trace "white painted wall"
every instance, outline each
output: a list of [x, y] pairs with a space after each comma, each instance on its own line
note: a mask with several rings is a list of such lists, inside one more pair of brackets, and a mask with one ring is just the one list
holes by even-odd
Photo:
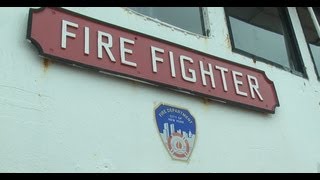
[[[294, 7], [289, 9], [295, 28], [309, 78], [308, 80], [262, 62], [254, 62], [249, 58], [232, 52], [223, 7], [208, 8], [212, 36], [207, 39], [164, 26], [156, 22], [131, 13], [122, 8], [88, 8], [80, 7], [67, 9], [98, 19], [170, 41], [201, 51], [265, 71], [267, 75], [275, 84], [280, 104], [276, 109], [275, 114], [265, 114], [212, 101], [208, 102], [200, 98], [102, 74], [54, 62], [45, 67], [43, 58], [39, 57], [36, 48], [26, 40], [27, 21], [29, 8], [0, 8], [0, 172], [317, 172], [320, 165], [320, 83], [317, 79]], [[197, 128], [197, 137], [194, 150], [188, 162], [176, 161], [171, 159], [161, 141], [153, 115], [155, 106], [161, 102], [184, 107], [190, 110], [196, 120]]]

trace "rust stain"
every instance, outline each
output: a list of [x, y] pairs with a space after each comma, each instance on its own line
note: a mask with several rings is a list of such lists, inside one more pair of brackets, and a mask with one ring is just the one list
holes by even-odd
[[231, 46], [229, 34], [226, 34], [225, 43], [226, 41], [227, 48], [231, 49]]
[[209, 99], [206, 98], [202, 98], [202, 101], [204, 105], [203, 109], [204, 111], [208, 111], [209, 105]]
[[255, 63], [256, 65], [256, 59], [254, 58], [252, 58], [254, 64]]
[[52, 61], [46, 58], [42, 59], [45, 61], [43, 61], [44, 69], [45, 73], [47, 71], [50, 64], [52, 64]]
[[208, 105], [209, 101], [207, 98], [203, 98], [203, 103], [206, 105]]

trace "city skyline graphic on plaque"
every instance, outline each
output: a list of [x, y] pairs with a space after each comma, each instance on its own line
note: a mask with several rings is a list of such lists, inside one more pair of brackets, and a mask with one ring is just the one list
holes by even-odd
[[158, 129], [161, 137], [161, 139], [166, 148], [173, 159], [182, 160], [188, 160], [194, 147], [194, 145], [196, 134], [196, 129], [195, 120], [188, 110], [180, 108], [162, 104], [156, 108], [155, 113], [156, 120]]

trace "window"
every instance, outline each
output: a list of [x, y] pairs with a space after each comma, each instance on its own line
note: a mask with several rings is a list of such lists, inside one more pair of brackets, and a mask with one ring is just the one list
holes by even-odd
[[[306, 40], [313, 60], [318, 77], [319, 80], [320, 78], [320, 40], [319, 36], [316, 31], [315, 25], [318, 25], [314, 24], [310, 14], [307, 8], [305, 7], [298, 7], [297, 10], [299, 16], [300, 22], [302, 26], [305, 37]], [[319, 22], [317, 22], [319, 26], [320, 18], [320, 8], [313, 8], [314, 14], [315, 14], [318, 21]]]
[[204, 8], [194, 7], [128, 7], [131, 9], [142, 14], [155, 18], [167, 23], [186, 30], [194, 33], [203, 35], [208, 36], [209, 32], [208, 26], [205, 20], [207, 20], [206, 10]]
[[302, 64], [301, 57], [288, 14], [285, 8], [269, 7], [226, 7], [225, 10], [227, 18], [228, 26], [232, 44], [233, 51], [249, 56], [256, 60], [267, 62], [302, 76], [305, 75], [304, 65]]
[[313, 7], [313, 10], [315, 14], [319, 25], [320, 25], [320, 7]]

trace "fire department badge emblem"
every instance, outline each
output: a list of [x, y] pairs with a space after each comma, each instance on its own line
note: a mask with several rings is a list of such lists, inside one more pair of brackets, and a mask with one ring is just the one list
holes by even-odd
[[172, 158], [178, 160], [183, 160], [187, 161], [189, 158], [194, 147], [195, 138], [196, 134], [196, 129], [195, 120], [188, 110], [170, 106], [168, 105], [160, 104], [155, 110], [155, 116], [157, 125], [162, 141]]

